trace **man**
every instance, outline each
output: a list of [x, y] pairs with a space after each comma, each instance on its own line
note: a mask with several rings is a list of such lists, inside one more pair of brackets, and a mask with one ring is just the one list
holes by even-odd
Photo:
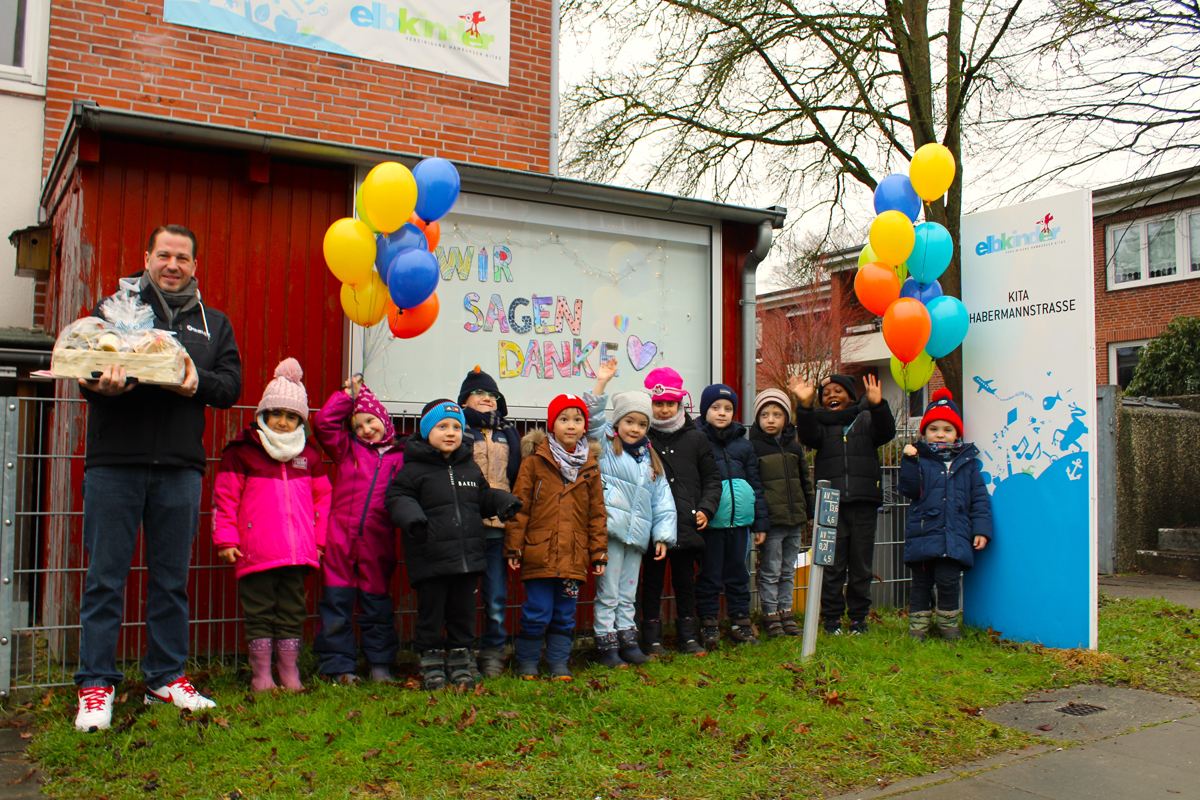
[[[180, 387], [140, 386], [120, 367], [109, 367], [93, 381], [80, 380], [82, 395], [89, 401], [84, 483], [84, 543], [90, 559], [81, 607], [80, 669], [74, 675], [80, 701], [75, 728], [89, 732], [110, 727], [115, 686], [125, 676], [116, 668], [115, 653], [121, 627], [125, 588], [141, 524], [148, 575], [146, 610], [147, 648], [143, 664], [147, 703], [166, 702], [191, 710], [216, 706], [193, 688], [184, 671], [188, 653], [189, 616], [187, 581], [193, 539], [198, 526], [202, 479], [207, 457], [203, 445], [206, 407], [231, 408], [241, 391], [241, 361], [228, 317], [202, 304], [197, 283], [196, 235], [181, 225], [166, 225], [152, 232], [144, 258], [146, 270], [121, 281], [155, 311], [154, 327], [174, 332], [187, 352], [185, 380]], [[93, 315], [102, 316], [99, 303]]]

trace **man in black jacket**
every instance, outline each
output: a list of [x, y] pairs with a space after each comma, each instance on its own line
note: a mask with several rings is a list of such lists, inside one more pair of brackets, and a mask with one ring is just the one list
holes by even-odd
[[[800, 401], [797, 409], [796, 430], [801, 443], [815, 450], [814, 477], [816, 481], [828, 480], [833, 488], [841, 492], [834, 566], [825, 569], [821, 602], [825, 631], [831, 634], [840, 634], [842, 613], [848, 610], [851, 636], [868, 632], [866, 619], [870, 610], [873, 554], [878, 510], [882, 502], [882, 474], [877, 449], [895, 438], [895, 421], [877, 378], [871, 375], [864, 377], [865, 394], [861, 400], [857, 397], [851, 376], [837, 374], [821, 379], [819, 398], [814, 387], [801, 377], [793, 378], [788, 387]], [[813, 409], [814, 399], [819, 400], [822, 408]]]
[[[80, 690], [76, 728], [91, 731], [110, 727], [115, 684], [125, 677], [116, 667], [115, 652], [121, 628], [125, 586], [141, 525], [148, 576], [146, 619], [147, 649], [142, 667], [147, 688], [146, 702], [166, 702], [192, 710], [216, 706], [194, 689], [184, 673], [188, 652], [189, 613], [187, 583], [192, 543], [198, 527], [202, 480], [207, 458], [203, 445], [206, 407], [231, 408], [241, 392], [241, 363], [231, 324], [225, 315], [202, 304], [196, 280], [196, 237], [184, 226], [167, 225], [152, 232], [145, 256], [145, 270], [121, 281], [121, 289], [135, 292], [155, 311], [154, 327], [174, 332], [187, 352], [187, 372], [181, 387], [140, 386], [119, 367], [108, 367], [96, 380], [79, 382], [88, 407], [84, 484], [84, 544], [90, 558], [81, 608], [80, 668], [73, 677]], [[93, 315], [103, 316], [99, 303]]]

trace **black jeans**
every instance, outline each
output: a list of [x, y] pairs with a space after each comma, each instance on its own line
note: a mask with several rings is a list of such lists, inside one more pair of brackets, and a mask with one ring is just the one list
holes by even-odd
[[418, 653], [432, 650], [468, 648], [474, 645], [476, 625], [476, 613], [481, 574], [476, 573], [429, 578], [413, 587], [417, 596], [417, 618], [413, 646]]
[[929, 611], [933, 609], [933, 598], [932, 591], [935, 585], [937, 589], [937, 608], [941, 611], [957, 611], [959, 607], [959, 592], [962, 567], [957, 560], [945, 557], [909, 564], [912, 574], [909, 613]]
[[643, 558], [643, 568], [640, 605], [642, 620], [662, 618], [662, 597], [666, 581], [667, 562], [670, 562], [677, 618], [694, 618], [696, 614], [696, 568], [703, 556], [703, 551], [693, 548], [668, 550], [667, 558], [655, 561], [651, 547]]
[[749, 527], [722, 529], [709, 526], [700, 532], [706, 543], [702, 567], [697, 583], [697, 603], [700, 616], [710, 619], [719, 618], [719, 608], [720, 594], [724, 589], [727, 613], [732, 620], [749, 617], [751, 596], [749, 588], [750, 578], [746, 563], [748, 548]]
[[305, 580], [312, 568], [308, 566], [285, 566], [248, 574], [238, 580], [238, 592], [245, 620], [244, 630], [247, 641], [263, 638], [280, 639], [298, 639], [302, 637], [303, 626], [307, 616], [307, 606], [305, 598]]
[[825, 568], [821, 599], [821, 614], [824, 619], [840, 619], [847, 608], [851, 621], [865, 620], [871, 608], [871, 585], [873, 578], [873, 554], [876, 531], [878, 507], [876, 503], [853, 503], [840, 505], [834, 566]]

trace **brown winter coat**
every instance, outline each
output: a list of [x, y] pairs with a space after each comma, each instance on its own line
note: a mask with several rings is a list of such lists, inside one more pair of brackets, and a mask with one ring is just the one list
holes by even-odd
[[552, 455], [545, 429], [536, 429], [523, 437], [521, 450], [523, 458], [516, 483], [511, 492], [523, 501], [520, 513], [505, 525], [505, 557], [521, 559], [521, 580], [548, 578], [585, 580], [591, 564], [607, 562], [607, 531], [602, 481], [594, 447], [573, 483], [567, 484]]

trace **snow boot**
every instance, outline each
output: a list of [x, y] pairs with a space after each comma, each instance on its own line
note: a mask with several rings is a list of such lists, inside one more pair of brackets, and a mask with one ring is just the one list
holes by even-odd
[[730, 639], [736, 644], [746, 644], [756, 646], [760, 644], [760, 642], [755, 635], [751, 620], [748, 618], [735, 619], [731, 621]]
[[784, 635], [782, 619], [778, 613], [773, 613], [769, 614], [763, 613], [761, 621], [764, 635], [769, 639], [779, 637]]
[[720, 620], [716, 618], [704, 618], [702, 622], [701, 639], [703, 647], [706, 651], [711, 652], [717, 649], [719, 645], [720, 635]]
[[696, 638], [697, 630], [697, 620], [693, 617], [682, 617], [676, 619], [676, 641], [679, 652], [692, 655], [706, 655], [705, 649]]
[[486, 648], [479, 651], [478, 666], [484, 678], [496, 677], [502, 675], [505, 668], [505, 661], [507, 654], [505, 648]]
[[568, 663], [573, 641], [573, 632], [564, 630], [548, 629], [546, 635], [545, 655], [549, 677], [554, 680], [571, 681], [573, 678], [569, 669]]
[[303, 691], [304, 689], [297, 664], [301, 648], [301, 642], [300, 638], [276, 640], [276, 653], [278, 670], [283, 688], [292, 691]]
[[594, 639], [600, 656], [599, 663], [610, 668], [625, 668], [627, 665], [618, 652], [618, 639], [616, 633], [597, 634]]
[[928, 611], [914, 612], [910, 611], [908, 616], [909, 622], [908, 636], [919, 642], [923, 642], [926, 640], [933, 616], [933, 611]]
[[278, 688], [272, 677], [272, 660], [273, 640], [269, 638], [262, 638], [249, 641], [248, 646], [249, 661], [252, 671], [251, 690], [256, 693], [273, 690]]
[[661, 620], [643, 620], [642, 629], [642, 638], [643, 652], [652, 656], [658, 656], [665, 655], [666, 651], [662, 643], [662, 638], [663, 626]]
[[446, 655], [446, 669], [449, 674], [449, 680], [456, 689], [470, 690], [475, 687], [472, 652], [465, 648], [456, 648], [448, 651]]
[[802, 630], [798, 624], [791, 609], [784, 609], [779, 612], [784, 636], [794, 637], [802, 635]]
[[421, 653], [419, 663], [423, 689], [427, 691], [437, 691], [445, 688], [447, 684], [447, 678], [445, 670], [446, 654], [444, 650], [431, 650]]
[[939, 633], [942, 639], [948, 641], [955, 642], [963, 638], [959, 630], [959, 610], [945, 611], [939, 609], [936, 614], [936, 622]]
[[619, 657], [626, 662], [637, 665], [643, 664], [654, 659], [642, 652], [638, 644], [638, 631], [634, 629], [628, 629], [617, 632], [618, 652]]

